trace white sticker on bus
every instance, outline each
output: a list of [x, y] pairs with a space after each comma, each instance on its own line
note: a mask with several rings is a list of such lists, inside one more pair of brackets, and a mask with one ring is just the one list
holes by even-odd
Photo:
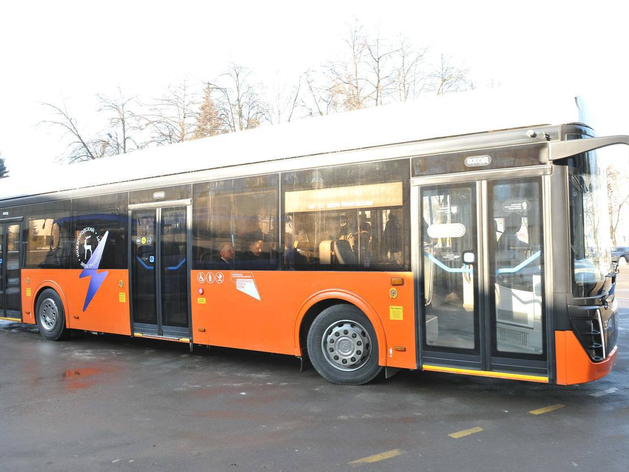
[[231, 273], [231, 279], [236, 285], [237, 290], [242, 292], [249, 296], [254, 298], [259, 301], [262, 301], [256, 285], [254, 277], [252, 273]]

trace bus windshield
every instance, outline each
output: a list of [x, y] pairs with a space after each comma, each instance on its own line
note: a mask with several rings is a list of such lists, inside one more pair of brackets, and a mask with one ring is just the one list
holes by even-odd
[[600, 150], [578, 155], [568, 159], [570, 189], [571, 243], [573, 263], [573, 296], [582, 297], [596, 295], [604, 288], [606, 276], [612, 271], [611, 262], [611, 246], [605, 170]]

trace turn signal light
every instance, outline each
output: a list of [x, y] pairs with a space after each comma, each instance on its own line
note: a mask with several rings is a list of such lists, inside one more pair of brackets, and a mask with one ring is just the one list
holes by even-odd
[[403, 286], [404, 284], [404, 279], [400, 277], [392, 277], [391, 280], [391, 285], [394, 286]]

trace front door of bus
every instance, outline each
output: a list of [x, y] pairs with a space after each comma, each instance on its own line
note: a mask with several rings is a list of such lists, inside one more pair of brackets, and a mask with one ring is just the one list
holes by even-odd
[[418, 194], [420, 213], [418, 220], [420, 257], [416, 264], [421, 275], [418, 290], [423, 295], [420, 309], [421, 361], [424, 370], [451, 371], [482, 371], [503, 372], [508, 377], [515, 378], [519, 376], [543, 379], [548, 377], [547, 347], [544, 308], [542, 189], [542, 176], [533, 176], [524, 178], [471, 181], [441, 183], [433, 178], [430, 184], [420, 186]]
[[187, 229], [190, 219], [190, 206], [165, 206], [156, 208], [135, 209], [131, 211], [131, 264], [133, 328], [135, 334], [165, 337], [182, 340], [190, 337], [188, 262], [188, 233]]
[[21, 303], [20, 260], [20, 223], [0, 223], [0, 318], [5, 318], [13, 320], [21, 320]]

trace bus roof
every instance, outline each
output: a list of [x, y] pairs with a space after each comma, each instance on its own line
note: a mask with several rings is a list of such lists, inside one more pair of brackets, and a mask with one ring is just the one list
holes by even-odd
[[290, 123], [223, 135], [154, 148], [73, 165], [54, 165], [40, 166], [26, 177], [10, 177], [0, 180], [0, 201], [10, 199], [162, 176], [254, 163], [441, 138], [517, 128], [574, 123], [586, 124], [583, 107], [575, 95], [533, 92], [516, 94], [501, 90], [489, 90], [425, 97], [414, 101], [296, 121]]

